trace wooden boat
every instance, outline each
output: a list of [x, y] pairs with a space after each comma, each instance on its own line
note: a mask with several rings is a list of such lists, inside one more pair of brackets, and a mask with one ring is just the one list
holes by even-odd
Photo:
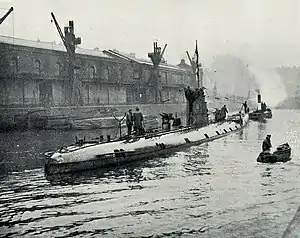
[[201, 128], [195, 129], [188, 127], [171, 131], [146, 134], [145, 136], [135, 137], [128, 139], [122, 139], [105, 143], [94, 141], [87, 142], [81, 141], [80, 142], [70, 146], [60, 148], [57, 152], [47, 154], [47, 160], [45, 164], [45, 173], [49, 175], [53, 174], [66, 173], [94, 169], [103, 167], [116, 166], [120, 164], [168, 154], [193, 145], [197, 145], [223, 137], [233, 132], [240, 130], [247, 125], [249, 117], [248, 114], [242, 116], [242, 124], [230, 120], [219, 123], [215, 123]]
[[292, 159], [290, 158], [291, 154], [291, 148], [288, 143], [284, 143], [286, 144], [279, 145], [276, 150], [272, 153], [268, 152], [261, 152], [259, 155], [256, 162], [267, 163], [286, 162]]

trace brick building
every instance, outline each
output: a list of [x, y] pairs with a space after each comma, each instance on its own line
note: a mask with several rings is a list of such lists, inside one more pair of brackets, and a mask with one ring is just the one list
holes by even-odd
[[[67, 54], [62, 44], [40, 42], [0, 36], [0, 51], [1, 55], [0, 64], [0, 106], [5, 107], [58, 107], [67, 105], [66, 91], [67, 73], [65, 66], [67, 61]], [[124, 54], [114, 50], [100, 51], [99, 49], [89, 50], [78, 48], [76, 59], [75, 79], [81, 106], [114, 105], [147, 104], [154, 103], [154, 88], [151, 83], [152, 71], [152, 62], [138, 59], [132, 54]], [[162, 86], [162, 96], [164, 103], [175, 104], [181, 104], [185, 102], [184, 95], [180, 89], [184, 86], [188, 85], [195, 86], [195, 78], [190, 68], [170, 65], [163, 63], [160, 66], [160, 79]]]

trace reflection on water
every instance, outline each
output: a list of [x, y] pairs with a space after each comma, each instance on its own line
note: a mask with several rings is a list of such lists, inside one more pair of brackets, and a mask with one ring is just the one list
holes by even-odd
[[257, 140], [262, 141], [264, 140], [266, 136], [266, 131], [265, 133], [267, 126], [267, 124], [262, 122], [258, 122], [257, 125]]
[[[73, 140], [74, 134], [62, 134], [51, 132], [27, 132], [22, 135], [13, 134], [1, 139], [4, 144], [0, 146], [5, 149], [1, 156], [2, 161], [10, 161], [14, 164], [9, 168], [20, 172], [10, 172], [0, 178], [0, 237], [162, 237], [280, 237], [299, 204], [299, 171], [300, 165], [299, 161], [300, 146], [296, 135], [300, 133], [298, 112], [291, 113], [287, 122], [284, 118], [286, 112], [275, 111], [273, 119], [265, 124], [253, 122], [244, 130], [214, 142], [192, 147], [163, 158], [158, 158], [132, 163], [115, 168], [110, 168], [59, 176], [45, 177], [42, 166], [41, 153]], [[262, 140], [268, 133], [272, 134], [272, 141], [275, 146], [283, 141], [288, 141], [292, 148], [293, 160], [286, 163], [272, 164], [257, 164], [256, 159], [261, 147]], [[44, 142], [38, 142], [42, 135]]]
[[200, 147], [192, 147], [189, 152], [190, 153], [184, 153], [183, 156], [184, 161], [182, 164], [182, 169], [186, 174], [186, 176], [198, 176], [209, 175], [211, 174], [211, 170], [210, 166], [206, 165], [209, 159], [208, 148], [208, 143], [207, 143], [205, 144], [204, 144]]
[[266, 171], [261, 172], [261, 176], [264, 177], [270, 177], [271, 175], [272, 167], [268, 167], [264, 170]]
[[109, 180], [118, 180], [118, 182], [138, 182], [143, 179], [142, 175], [143, 167], [151, 167], [151, 165], [146, 165], [147, 162], [135, 162], [128, 165], [123, 165], [117, 168], [104, 168], [95, 170], [78, 172], [75, 175], [74, 173], [70, 174], [52, 175], [50, 176], [46, 175], [46, 179], [53, 185], [69, 185], [88, 184], [92, 183], [96, 180], [103, 181], [104, 184], [106, 182], [102, 179]]
[[238, 132], [239, 138], [239, 140], [243, 141], [245, 138], [244, 131], [242, 130]]

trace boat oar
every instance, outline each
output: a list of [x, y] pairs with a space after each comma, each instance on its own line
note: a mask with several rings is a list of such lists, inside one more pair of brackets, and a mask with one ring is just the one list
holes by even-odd
[[284, 235], [283, 233], [282, 238], [286, 238], [299, 237], [300, 231], [300, 205], [299, 207], [295, 214], [294, 215], [293, 219], [290, 222], [288, 226], [284, 232]]

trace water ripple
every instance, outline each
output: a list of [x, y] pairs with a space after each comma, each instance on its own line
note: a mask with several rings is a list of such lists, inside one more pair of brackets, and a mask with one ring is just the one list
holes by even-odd
[[[0, 237], [155, 237], [225, 237], [280, 237], [298, 205], [300, 174], [299, 169], [300, 145], [298, 137], [300, 132], [298, 114], [291, 114], [287, 120], [283, 120], [286, 112], [274, 111], [274, 118], [264, 124], [253, 122], [244, 130], [219, 140], [199, 146], [195, 146], [176, 153], [172, 156], [137, 162], [115, 168], [102, 169], [74, 174], [45, 177], [42, 166], [41, 152], [59, 146], [58, 142], [66, 142], [75, 136], [70, 132], [63, 133], [51, 132], [26, 132], [21, 136], [17, 134], [4, 134], [10, 144], [2, 144], [1, 161], [12, 161], [6, 165], [14, 171], [2, 175], [0, 179]], [[257, 163], [256, 159], [261, 147], [261, 142], [267, 134], [272, 134], [273, 146], [288, 141], [292, 147], [292, 161], [270, 165]], [[42, 137], [45, 143], [40, 143]], [[25, 141], [21, 138], [30, 138]]]

